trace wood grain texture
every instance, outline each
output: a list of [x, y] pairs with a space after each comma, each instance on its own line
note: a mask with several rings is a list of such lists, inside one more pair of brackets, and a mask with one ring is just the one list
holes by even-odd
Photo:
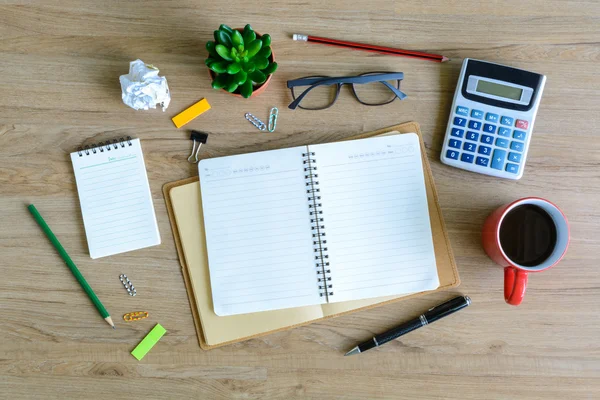
[[[600, 318], [600, 277], [597, 259], [600, 252], [600, 79], [600, 2], [595, 0], [497, 1], [311, 1], [209, 2], [189, 1], [8, 1], [0, 3], [0, 253], [0, 398], [196, 398], [211, 399], [316, 398], [535, 399], [600, 397]], [[472, 307], [362, 356], [342, 357], [343, 353], [357, 343], [451, 297], [451, 293], [435, 294], [206, 352], [199, 349], [161, 191], [162, 184], [196, 174], [195, 167], [185, 161], [191, 148], [188, 129], [210, 131], [209, 143], [200, 151], [203, 158], [334, 140], [410, 120], [420, 122], [462, 280], [460, 292], [473, 297]], [[494, 179], [443, 166], [438, 157], [460, 66], [463, 57], [481, 58], [543, 73], [548, 76], [524, 177], [518, 183]], [[88, 256], [69, 153], [81, 145], [128, 135], [141, 138], [163, 245], [94, 261]], [[561, 205], [571, 222], [572, 240], [568, 255], [557, 268], [531, 277], [526, 303], [516, 309], [505, 305], [502, 296], [502, 272], [485, 256], [480, 245], [480, 229], [485, 216], [498, 205], [523, 196], [543, 196]], [[211, 90], [204, 62], [206, 42], [221, 22], [238, 27], [250, 22], [259, 32], [270, 33], [280, 70], [264, 95], [249, 101]], [[309, 74], [351, 74], [379, 70], [404, 71], [407, 99], [381, 108], [360, 106], [344, 88], [336, 105], [325, 112], [288, 111], [291, 98], [284, 81]], [[173, 99], [168, 111], [132, 111], [121, 102], [118, 78], [136, 57], [158, 66], [169, 82]], [[25, 209], [34, 202], [116, 321], [126, 312], [147, 309], [152, 317], [136, 323], [119, 323], [116, 332], [107, 327]], [[291, 33], [304, 33], [444, 54], [453, 60], [442, 64], [293, 42]], [[141, 363], [128, 354], [157, 321], [169, 331]], [[169, 118], [204, 96], [213, 108], [183, 129], [175, 130]], [[280, 116], [276, 133], [260, 133], [242, 117], [246, 111], [266, 118], [270, 106], [279, 106]], [[138, 290], [136, 298], [127, 296], [117, 276], [126, 272]]]

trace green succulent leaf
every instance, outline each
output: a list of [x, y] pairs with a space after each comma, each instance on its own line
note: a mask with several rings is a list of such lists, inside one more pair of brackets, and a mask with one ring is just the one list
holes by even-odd
[[210, 67], [211, 64], [215, 62], [217, 62], [217, 60], [215, 58], [209, 57], [205, 60], [205, 64]]
[[248, 77], [246, 72], [242, 70], [241, 70], [236, 74], [234, 79], [237, 84], [238, 82], [238, 85], [242, 85], [246, 81]]
[[274, 73], [277, 69], [278, 65], [276, 62], [274, 62], [270, 64], [264, 69], [262, 71], [265, 75], [269, 75]]
[[250, 79], [254, 82], [260, 84], [264, 83], [265, 82], [267, 77], [266, 76], [264, 73], [258, 70], [255, 70], [249, 74]]
[[230, 52], [228, 48], [221, 44], [219, 44], [215, 46], [216, 51], [220, 57], [221, 56], [224, 59], [228, 61], [232, 61], [233, 59], [230, 54]]
[[206, 48], [210, 56], [215, 58], [219, 57], [218, 54], [215, 49], [216, 43], [212, 41], [208, 41], [206, 44]]
[[248, 98], [251, 97], [253, 90], [252, 80], [247, 80], [241, 85], [240, 89], [240, 93], [244, 98]]
[[244, 44], [244, 40], [241, 33], [239, 31], [235, 30], [231, 35], [232, 42], [235, 47], [236, 45], [236, 47]]
[[227, 81], [227, 75], [219, 75], [213, 80], [212, 85], [212, 87], [215, 89], [221, 89], [225, 87], [228, 82]]
[[223, 31], [231, 35], [232, 33], [233, 35], [233, 29], [227, 25], [225, 24], [221, 24], [219, 28], [219, 30]]
[[229, 48], [230, 47], [232, 46], [232, 40], [230, 35], [226, 32], [219, 30], [215, 32], [216, 38], [218, 43], [225, 46]]
[[229, 63], [225, 61], [219, 61], [221, 62], [216, 62], [211, 64], [209, 67], [211, 70], [219, 74], [225, 73], [227, 71]]
[[238, 63], [231, 63], [227, 68], [227, 73], [231, 75], [234, 75], [238, 73], [241, 69], [241, 65]]
[[272, 54], [271, 48], [268, 46], [265, 47], [263, 43], [263, 46], [259, 52], [258, 51], [257, 56], [261, 56], [267, 58]]
[[254, 57], [260, 50], [262, 46], [262, 41], [257, 39], [256, 39], [246, 46], [246, 49], [248, 52], [247, 56], [250, 58]]
[[227, 85], [224, 89], [231, 93], [232, 93], [237, 89], [239, 85], [235, 82], [232, 82], [228, 84]]
[[244, 42], [246, 46], [256, 39], [256, 35], [254, 31], [252, 29], [250, 25], [246, 25], [246, 27], [244, 29], [243, 36]]
[[230, 53], [233, 58], [238, 57], [239, 55], [239, 54], [238, 50], [234, 47], [235, 48], [231, 48]]
[[255, 70], [256, 69], [255, 64], [251, 61], [245, 61], [243, 62], [242, 63], [242, 67], [245, 72], [249, 73]]
[[253, 61], [256, 66], [257, 69], [261, 70], [265, 68], [269, 65], [269, 62], [267, 58], [260, 56], [256, 55], [258, 56], [254, 57]]
[[236, 63], [240, 63], [241, 61], [240, 57], [235, 57], [234, 60]]
[[271, 36], [268, 34], [266, 34], [262, 36], [263, 47], [264, 46], [270, 46], [271, 44]]

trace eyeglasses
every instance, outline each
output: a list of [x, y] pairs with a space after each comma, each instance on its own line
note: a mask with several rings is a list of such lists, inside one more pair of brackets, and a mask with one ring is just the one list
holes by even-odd
[[287, 81], [287, 86], [291, 91], [294, 100], [288, 107], [292, 109], [298, 108], [310, 110], [322, 110], [330, 107], [337, 101], [342, 85], [349, 84], [355, 97], [361, 104], [369, 106], [378, 106], [388, 104], [397, 99], [403, 100], [407, 95], [399, 90], [403, 76], [403, 72], [371, 72], [356, 76], [342, 77], [311, 76], [293, 80]]

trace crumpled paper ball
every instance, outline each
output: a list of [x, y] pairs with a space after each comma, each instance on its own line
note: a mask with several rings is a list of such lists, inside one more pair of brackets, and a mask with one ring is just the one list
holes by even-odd
[[166, 77], [158, 77], [159, 69], [149, 64], [145, 64], [142, 60], [138, 59], [130, 63], [129, 74], [119, 76], [122, 90], [122, 98], [124, 103], [135, 110], [147, 110], [151, 108], [155, 109], [157, 104], [161, 104], [163, 112], [167, 109], [171, 99]]

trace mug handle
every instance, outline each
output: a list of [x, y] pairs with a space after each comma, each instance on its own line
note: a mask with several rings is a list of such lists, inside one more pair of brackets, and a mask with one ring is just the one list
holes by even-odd
[[508, 265], [504, 270], [504, 292], [505, 300], [508, 304], [517, 306], [521, 303], [524, 297], [528, 279], [528, 272]]

